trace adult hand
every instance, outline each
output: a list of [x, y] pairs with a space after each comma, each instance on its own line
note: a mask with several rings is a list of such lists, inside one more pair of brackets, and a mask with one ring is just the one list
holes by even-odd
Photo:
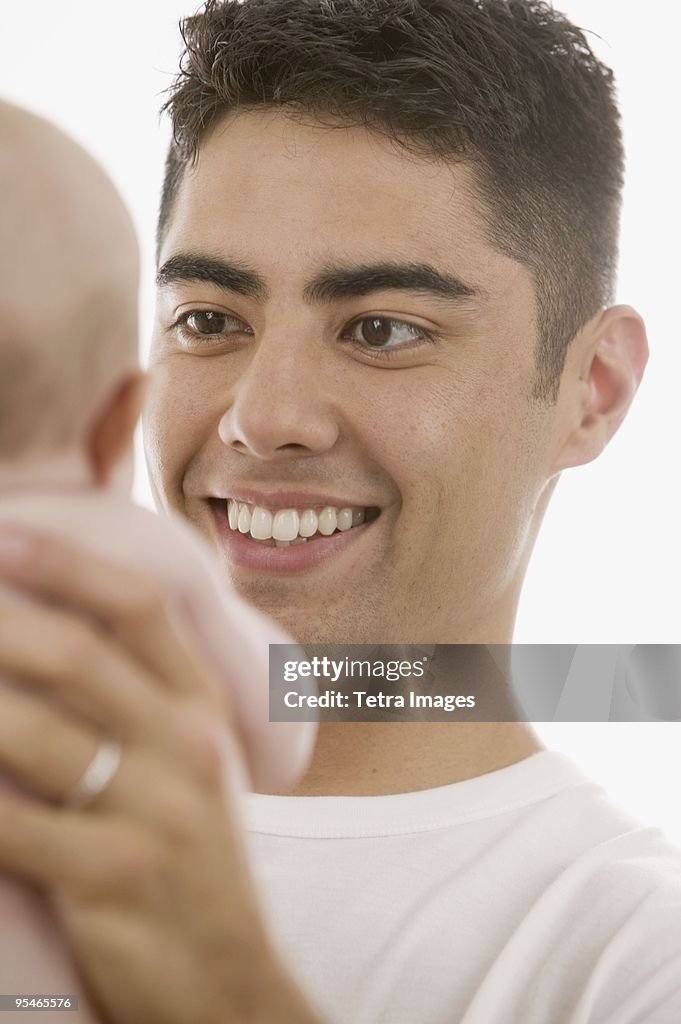
[[[236, 790], [232, 778], [235, 752], [229, 705], [219, 683], [147, 578], [108, 562], [62, 541], [3, 527], [0, 533], [0, 579], [38, 599], [0, 605], [0, 673], [31, 685], [0, 691], [0, 767], [25, 788], [0, 791], [0, 867], [46, 889], [53, 901], [89, 994], [101, 1015], [112, 1024], [211, 1024], [246, 1022], [313, 1024], [318, 1020], [277, 958], [267, 936], [246, 857]], [[102, 795], [79, 811], [61, 805], [89, 765], [103, 737], [115, 738], [123, 750], [118, 771]]]

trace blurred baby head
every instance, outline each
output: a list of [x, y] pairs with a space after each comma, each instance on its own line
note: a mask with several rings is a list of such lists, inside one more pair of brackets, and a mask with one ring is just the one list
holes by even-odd
[[143, 379], [137, 364], [138, 249], [131, 219], [112, 183], [89, 154], [52, 124], [24, 110], [0, 101], [0, 474], [41, 479], [44, 466], [72, 464], [85, 479], [97, 485], [109, 484], [117, 468], [129, 487], [131, 442], [142, 399]]

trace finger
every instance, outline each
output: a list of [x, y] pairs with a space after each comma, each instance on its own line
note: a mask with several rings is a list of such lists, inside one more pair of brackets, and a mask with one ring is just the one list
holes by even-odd
[[[137, 729], [130, 729], [126, 739], [113, 732], [123, 749], [119, 767], [103, 792], [87, 804], [87, 809], [128, 816], [149, 824], [155, 823], [171, 831], [190, 827], [196, 799], [216, 799], [225, 808], [233, 791], [227, 781], [242, 770], [239, 750], [231, 731], [221, 723], [204, 703], [183, 698], [177, 706], [153, 724], [143, 719]], [[95, 729], [81, 717], [76, 718], [45, 692], [14, 682], [0, 687], [0, 767], [4, 767], [13, 780], [28, 787], [33, 793], [62, 802], [68, 799], [105, 739], [113, 734], [110, 728]]]
[[100, 629], [58, 609], [32, 603], [0, 605], [0, 673], [37, 683], [66, 706], [76, 710], [94, 724], [123, 738], [136, 738], [142, 735], [152, 739], [163, 731], [167, 712], [160, 693], [143, 670]]
[[44, 699], [5, 685], [0, 688], [0, 765], [9, 772], [13, 780], [27, 787], [30, 791], [51, 799], [63, 800], [74, 788], [82, 776], [85, 768], [96, 754], [100, 741], [95, 731], [66, 717]]
[[0, 574], [8, 581], [37, 595], [95, 616], [115, 634], [153, 675], [156, 680], [180, 693], [211, 692], [224, 698], [211, 675], [193, 649], [158, 587], [144, 574], [103, 558], [62, 539], [3, 525], [0, 531]]
[[[5, 769], [11, 781], [30, 789], [24, 795], [46, 797], [64, 806], [101, 746], [102, 737], [89, 728], [76, 724], [39, 696], [4, 687], [0, 691], [0, 769]], [[197, 770], [190, 774], [191, 786], [177, 776], [165, 763], [153, 758], [140, 748], [124, 747], [115, 773], [101, 793], [90, 799], [81, 812], [88, 814], [116, 814], [136, 819], [149, 826], [156, 824], [172, 831], [175, 823], [184, 822], [187, 828], [194, 814], [191, 799], [212, 798], [221, 780], [209, 780]], [[0, 789], [7, 789], [8, 779], [3, 783], [0, 771]], [[177, 759], [184, 762], [189, 760], [186, 753]]]
[[[111, 892], [141, 880], [141, 872], [151, 868], [150, 855], [155, 850], [158, 856], [164, 851], [184, 862], [194, 849], [235, 828], [240, 812], [224, 798], [224, 789], [217, 785], [214, 792], [203, 792], [183, 779], [149, 771], [143, 759], [126, 750], [112, 782], [96, 801], [83, 808], [50, 805], [23, 793], [0, 786], [0, 875], [9, 872], [31, 881], [50, 886], [65, 885], [75, 891], [92, 893], [96, 890]], [[125, 813], [118, 811], [117, 804], [125, 805]]]
[[132, 877], [136, 863], [142, 864], [143, 854], [149, 847], [144, 830], [134, 823], [125, 823], [114, 817], [106, 819], [51, 806], [14, 793], [0, 790], [0, 871], [13, 874], [27, 881], [46, 886], [67, 886], [71, 892], [93, 895], [106, 889], [112, 892], [115, 886]]
[[[212, 793], [203, 793], [168, 772], [137, 748], [123, 748], [117, 769], [103, 790], [80, 808], [69, 808], [67, 801], [100, 748], [101, 737], [70, 728], [69, 723], [53, 713], [42, 717], [33, 706], [41, 702], [26, 701], [27, 708], [21, 707], [21, 697], [9, 706], [0, 693], [0, 770], [0, 800], [7, 794], [36, 800], [43, 796], [65, 812], [77, 811], [89, 818], [115, 815], [122, 820], [135, 820], [147, 828], [155, 828], [172, 838], [190, 834], [196, 823], [197, 807], [202, 800], [212, 798]], [[12, 728], [5, 728], [5, 711]], [[40, 732], [42, 743], [34, 742]]]

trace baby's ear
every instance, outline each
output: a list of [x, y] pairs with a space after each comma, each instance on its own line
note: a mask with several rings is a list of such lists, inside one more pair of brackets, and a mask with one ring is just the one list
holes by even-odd
[[131, 452], [135, 428], [141, 412], [146, 391], [147, 375], [141, 371], [133, 371], [118, 381], [114, 389], [110, 392], [89, 431], [86, 443], [88, 461], [92, 469], [95, 485], [106, 486], [122, 459]]

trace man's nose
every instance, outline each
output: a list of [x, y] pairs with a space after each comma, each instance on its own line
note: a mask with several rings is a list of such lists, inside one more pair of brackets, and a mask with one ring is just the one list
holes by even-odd
[[339, 430], [333, 403], [324, 384], [323, 355], [319, 341], [299, 336], [294, 338], [278, 331], [278, 336], [263, 337], [254, 345], [250, 359], [229, 391], [229, 403], [220, 421], [218, 431], [223, 443], [241, 452], [263, 459], [320, 454], [332, 448], [338, 438]]

